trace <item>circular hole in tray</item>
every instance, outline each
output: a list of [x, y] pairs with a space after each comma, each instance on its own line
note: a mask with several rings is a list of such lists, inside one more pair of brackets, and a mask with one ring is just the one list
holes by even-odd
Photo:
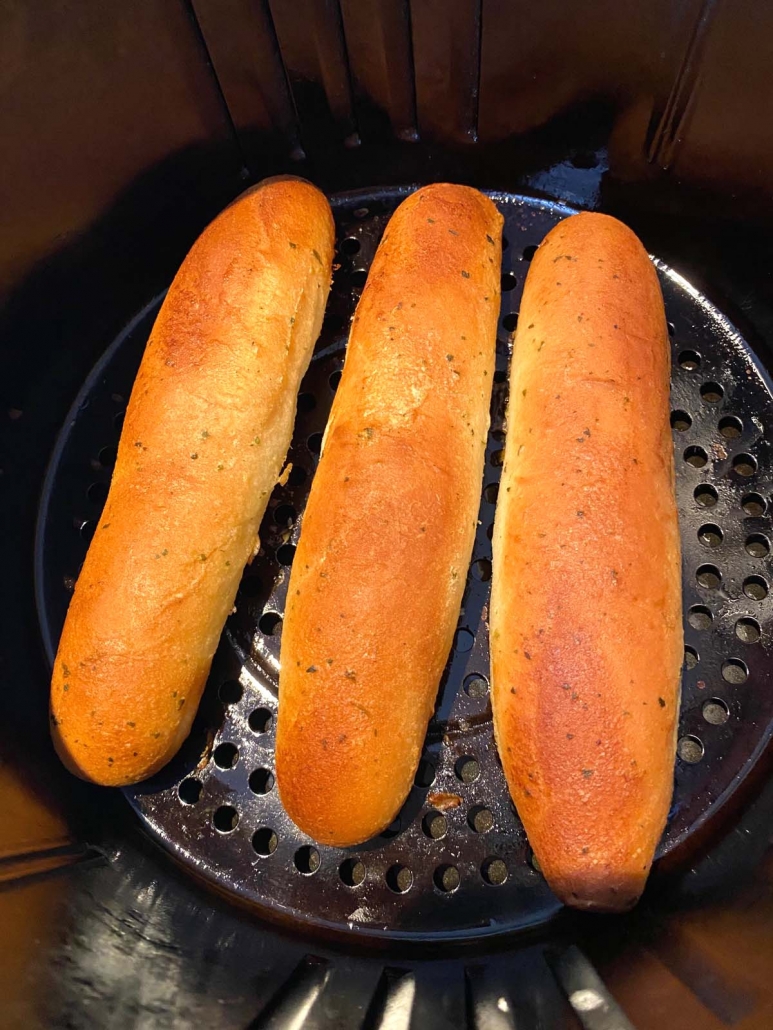
[[705, 721], [712, 725], [721, 725], [727, 722], [729, 718], [729, 707], [724, 701], [718, 698], [712, 698], [703, 704], [702, 709], [702, 714]]
[[745, 550], [751, 557], [760, 558], [767, 556], [770, 552], [770, 542], [764, 534], [758, 533], [748, 535], [745, 542]]
[[696, 351], [689, 349], [683, 351], [679, 354], [678, 363], [681, 368], [687, 371], [693, 371], [698, 369], [701, 364], [701, 355]]
[[704, 448], [697, 445], [693, 445], [685, 449], [684, 454], [684, 459], [686, 463], [697, 469], [703, 468], [708, 462], [708, 455]]
[[86, 520], [80, 523], [79, 530], [81, 538], [87, 542], [90, 542], [93, 537], [96, 527], [96, 522], [93, 520]]
[[495, 857], [490, 857], [484, 861], [481, 867], [481, 875], [486, 883], [492, 886], [500, 886], [504, 884], [508, 877], [508, 870], [505, 862], [501, 858]]
[[474, 562], [471, 567], [473, 575], [478, 581], [487, 582], [491, 579], [492, 571], [492, 565], [490, 560], [483, 558]]
[[722, 666], [722, 676], [725, 681], [733, 685], [740, 685], [746, 682], [748, 678], [748, 668], [742, 660], [737, 658], [730, 658], [725, 661]]
[[423, 832], [429, 837], [436, 840], [441, 839], [445, 836], [448, 830], [448, 825], [446, 817], [440, 812], [436, 811], [430, 811], [424, 817], [422, 821]]
[[267, 636], [277, 636], [281, 635], [282, 617], [278, 612], [268, 611], [263, 614], [260, 619], [258, 625], [260, 632]]
[[464, 689], [468, 696], [475, 698], [485, 698], [488, 692], [488, 683], [485, 677], [476, 673], [467, 677], [464, 682]]
[[187, 805], [193, 805], [198, 802], [202, 792], [202, 783], [193, 777], [189, 777], [182, 781], [178, 788], [178, 795], [181, 801]]
[[387, 885], [392, 892], [399, 894], [407, 893], [411, 888], [413, 883], [413, 875], [410, 869], [398, 863], [390, 867], [386, 874], [386, 879]]
[[261, 827], [252, 835], [252, 846], [255, 852], [262, 857], [268, 857], [274, 853], [278, 844], [278, 839], [274, 830], [269, 827]]
[[767, 503], [764, 497], [757, 493], [752, 492], [745, 495], [742, 500], [742, 509], [747, 516], [754, 517], [758, 517], [764, 515], [767, 507]]
[[250, 728], [254, 733], [261, 734], [266, 732], [271, 728], [273, 717], [271, 710], [261, 707], [252, 711], [248, 719], [248, 724]]
[[706, 606], [700, 605], [693, 605], [688, 612], [688, 622], [690, 626], [697, 630], [706, 630], [710, 629], [713, 618], [711, 611]]
[[106, 469], [112, 469], [115, 463], [117, 455], [117, 448], [114, 446], [104, 446], [99, 452], [98, 456], [99, 464]]
[[670, 423], [672, 428], [679, 432], [685, 432], [689, 430], [692, 424], [692, 418], [686, 411], [680, 410], [675, 410], [671, 412]]
[[470, 810], [468, 814], [468, 824], [475, 832], [480, 834], [488, 832], [494, 826], [494, 820], [492, 812], [485, 805], [475, 805]]
[[296, 850], [293, 861], [296, 869], [303, 875], [309, 876], [315, 874], [318, 870], [321, 864], [320, 855], [316, 848], [310, 845], [305, 845]]
[[458, 889], [461, 879], [458, 868], [450, 864], [443, 864], [435, 869], [433, 876], [433, 881], [436, 887], [443, 893], [452, 893]]
[[414, 780], [415, 786], [422, 789], [429, 788], [435, 780], [435, 767], [431, 761], [424, 757], [420, 759], [415, 775]]
[[700, 390], [700, 394], [705, 403], [715, 404], [720, 402], [724, 394], [724, 390], [721, 385], [713, 381], [702, 383]]
[[758, 575], [751, 575], [744, 580], [743, 587], [743, 591], [749, 598], [759, 601], [764, 599], [767, 595], [769, 591], [767, 580]]
[[356, 858], [350, 858], [343, 861], [339, 868], [339, 875], [342, 882], [348, 887], [354, 888], [358, 886], [364, 881], [366, 873], [366, 868], [362, 861]]
[[716, 566], [709, 564], [700, 565], [696, 572], [696, 583], [702, 588], [711, 590], [718, 589], [721, 583], [722, 579], [720, 571]]
[[690, 735], [679, 738], [677, 749], [678, 756], [685, 764], [696, 764], [700, 762], [704, 754], [704, 747], [702, 741], [696, 736]]
[[288, 528], [296, 521], [297, 513], [292, 504], [284, 503], [277, 506], [274, 510], [274, 520], [276, 524], [284, 528]]
[[718, 424], [719, 433], [726, 439], [736, 439], [743, 433], [743, 422], [737, 416], [731, 415], [722, 417]]
[[90, 484], [87, 490], [87, 496], [89, 501], [102, 508], [107, 498], [108, 492], [108, 484], [101, 482], [95, 482]]
[[239, 821], [239, 815], [237, 811], [233, 806], [228, 805], [224, 805], [217, 808], [213, 814], [212, 821], [215, 828], [222, 833], [229, 833], [236, 829]]
[[464, 653], [468, 652], [472, 649], [474, 642], [474, 634], [468, 629], [462, 628], [456, 631], [454, 639], [454, 650], [458, 653]]
[[232, 742], [223, 742], [216, 747], [213, 753], [213, 759], [216, 765], [221, 769], [229, 769], [234, 767], [238, 760], [238, 748]]
[[238, 680], [227, 680], [220, 685], [218, 692], [219, 699], [225, 705], [230, 705], [237, 704], [241, 699], [243, 692], [243, 688]]
[[354, 237], [347, 237], [341, 241], [340, 248], [341, 253], [350, 256], [357, 254], [361, 248], [360, 240]]
[[274, 775], [269, 769], [260, 767], [254, 770], [250, 775], [248, 783], [250, 789], [255, 795], [262, 796], [266, 795], [273, 789], [275, 781]]
[[757, 469], [757, 462], [753, 455], [744, 453], [737, 455], [733, 458], [732, 467], [737, 474], [746, 478], [753, 476]]
[[751, 644], [759, 641], [761, 634], [761, 630], [759, 622], [753, 618], [749, 617], [745, 617], [738, 620], [735, 625], [735, 634], [742, 642]]
[[291, 566], [294, 558], [296, 549], [294, 544], [289, 543], [285, 543], [278, 548], [276, 552], [277, 559], [280, 565], [287, 567]]
[[462, 782], [466, 784], [472, 783], [480, 777], [480, 765], [477, 759], [470, 755], [462, 755], [456, 762], [454, 768], [457, 778]]
[[718, 494], [715, 488], [710, 484], [703, 483], [696, 487], [694, 491], [694, 499], [699, 506], [706, 508], [714, 507], [717, 503], [718, 499]]
[[712, 549], [719, 547], [723, 539], [723, 533], [719, 525], [708, 523], [701, 526], [698, 531], [698, 539], [703, 546]]

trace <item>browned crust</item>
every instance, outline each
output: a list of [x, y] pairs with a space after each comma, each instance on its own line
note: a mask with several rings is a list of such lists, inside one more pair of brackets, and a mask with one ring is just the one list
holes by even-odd
[[668, 812], [672, 789], [682, 652], [680, 551], [669, 418], [669, 349], [663, 304], [655, 270], [636, 236], [613, 217], [582, 213], [559, 223], [538, 249], [525, 286], [512, 365], [508, 437], [493, 540], [492, 648], [492, 699], [497, 740], [510, 790], [540, 865], [554, 892], [576, 907], [615, 910], [632, 906], [643, 888]]
[[158, 316], [132, 392], [108, 498], [75, 590], [56, 657], [51, 690], [52, 735], [61, 758], [75, 774], [111, 786], [141, 780], [166, 764], [188, 734], [226, 616], [231, 610], [244, 563], [253, 555], [259, 522], [289, 446], [298, 387], [320, 328], [330, 281], [334, 236], [333, 218], [324, 195], [302, 179], [263, 182], [237, 199], [202, 234], [183, 263]]
[[474, 536], [484, 458], [498, 314], [502, 219], [492, 202], [473, 188], [437, 184], [414, 193], [393, 215], [375, 258], [352, 326], [345, 366], [325, 436], [322, 458], [311, 489], [290, 581], [283, 634], [276, 767], [283, 804], [298, 826], [320, 842], [347, 846], [375, 835], [392, 821], [410, 789], [443, 668], [451, 646]]

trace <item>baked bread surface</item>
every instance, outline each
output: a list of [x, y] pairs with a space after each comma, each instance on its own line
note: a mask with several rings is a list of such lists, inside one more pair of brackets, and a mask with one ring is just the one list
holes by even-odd
[[506, 448], [494, 528], [491, 618], [492, 700], [496, 738], [509, 788], [542, 871], [555, 893], [571, 906], [617, 911], [632, 906], [642, 891], [668, 813], [672, 792], [683, 651], [680, 548], [669, 415], [670, 352], [663, 303], [656, 272], [638, 238], [618, 220], [599, 214], [579, 214], [556, 225], [538, 249], [526, 281], [512, 360]]
[[362, 842], [389, 826], [410, 791], [443, 670], [454, 638], [474, 537], [480, 497], [500, 301], [501, 217], [491, 200], [469, 187], [439, 184], [419, 190], [402, 203], [389, 222], [376, 255], [352, 324], [343, 373], [324, 438], [321, 460], [312, 485], [291, 574], [282, 639], [276, 770], [282, 803], [298, 826], [317, 841], [343, 846]]
[[51, 688], [51, 723], [54, 742], [63, 761], [75, 774], [108, 786], [141, 781], [167, 763], [188, 735], [227, 615], [231, 612], [243, 568], [256, 551], [258, 526], [282, 468], [291, 439], [298, 388], [319, 333], [330, 284], [335, 229], [326, 197], [304, 180], [281, 178], [262, 182], [236, 199], [198, 238], [176, 276], [155, 322], [130, 398], [109, 493], [72, 598], [54, 666]]

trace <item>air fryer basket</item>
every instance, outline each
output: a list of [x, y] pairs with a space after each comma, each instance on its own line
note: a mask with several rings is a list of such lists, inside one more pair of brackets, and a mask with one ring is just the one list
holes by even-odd
[[[569, 210], [559, 205], [508, 194], [493, 195], [505, 217], [501, 307], [492, 412], [478, 530], [453, 648], [412, 793], [392, 827], [361, 848], [341, 849], [320, 846], [293, 827], [274, 788], [273, 749], [282, 614], [299, 525], [332, 400], [340, 376], [349, 323], [386, 220], [408, 189], [334, 196], [338, 235], [335, 278], [322, 335], [301, 389], [288, 484], [275, 489], [260, 533], [261, 553], [244, 574], [234, 615], [229, 620], [197, 726], [181, 756], [156, 778], [124, 792], [154, 837], [200, 875], [263, 911], [339, 933], [438, 941], [479, 937], [537, 926], [555, 916], [560, 907], [540, 876], [506, 787], [493, 739], [488, 684], [488, 616], [493, 520], [504, 446], [508, 367], [524, 278], [537, 243]], [[673, 349], [673, 427], [683, 548], [686, 649], [675, 790], [670, 818], [658, 854], [666, 856], [716, 813], [746, 777], [773, 733], [773, 699], [769, 637], [760, 629], [770, 618], [771, 526], [767, 499], [773, 489], [771, 446], [762, 433], [773, 421], [770, 380], [736, 328], [680, 276], [658, 261]], [[43, 488], [36, 556], [38, 605], [49, 662], [53, 656], [73, 585], [104, 503], [128, 394], [158, 305], [157, 300], [110, 346], [79, 394], [63, 429]]]
[[[7, 941], [0, 969], [0, 1027], [179, 1027], [470, 1030], [767, 1028], [773, 1024], [773, 897], [769, 851], [773, 810], [768, 740], [773, 719], [770, 604], [773, 404], [767, 336], [772, 332], [771, 159], [766, 112], [773, 16], [762, 2], [522, 5], [491, 0], [150, 0], [109, 10], [92, 0], [73, 8], [47, 1], [10, 5], [0, 16], [0, 119], [6, 151], [0, 170], [5, 226], [0, 242], [0, 470], [10, 530], [0, 536], [4, 598], [0, 623], [0, 914]], [[585, 917], [561, 909], [544, 884], [507, 795], [491, 738], [486, 627], [491, 527], [503, 440], [509, 350], [531, 249], [558, 218], [576, 208], [600, 208], [629, 222], [655, 257], [672, 329], [672, 420], [684, 557], [686, 660], [674, 804], [650, 886], [637, 909], [624, 917]], [[447, 179], [490, 189], [506, 217], [502, 315], [480, 522], [460, 623], [415, 785], [396, 825], [372, 843], [344, 851], [321, 847], [298, 833], [283, 814], [273, 782], [272, 749], [283, 591], [324, 424], [340, 372], [348, 322], [387, 217], [412, 184]], [[332, 195], [338, 230], [337, 271], [323, 333], [300, 396], [290, 482], [273, 495], [261, 533], [264, 549], [245, 575], [190, 742], [154, 781], [121, 793], [91, 788], [68, 777], [50, 752], [46, 716], [49, 664], [77, 572], [103, 502], [126, 400], [157, 306], [188, 247], [210, 218], [252, 180], [283, 170], [305, 175]]]

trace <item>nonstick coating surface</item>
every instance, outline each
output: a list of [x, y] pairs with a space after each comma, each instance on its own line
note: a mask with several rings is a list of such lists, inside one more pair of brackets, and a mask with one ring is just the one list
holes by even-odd
[[[508, 362], [527, 265], [543, 236], [571, 210], [553, 203], [504, 193], [492, 194], [506, 219], [502, 306], [479, 527], [457, 632], [415, 784], [397, 821], [386, 833], [356, 849], [317, 846], [294, 827], [281, 806], [272, 774], [281, 618], [294, 546], [323, 432], [343, 362], [348, 326], [384, 225], [409, 188], [344, 194], [332, 197], [338, 230], [337, 268], [323, 331], [300, 393], [289, 484], [274, 491], [261, 530], [261, 553], [245, 572], [191, 737], [175, 760], [154, 779], [124, 792], [149, 831], [194, 873], [268, 915], [337, 932], [395, 939], [459, 939], [536, 927], [556, 915], [561, 908], [532, 864], [527, 839], [509, 798], [493, 741], [488, 683], [488, 606], [492, 527], [503, 446]], [[739, 332], [693, 287], [656, 260], [672, 334], [672, 419], [682, 543], [686, 650], [674, 799], [659, 857], [681, 844], [732, 795], [763, 751], [773, 728], [770, 619], [773, 402], [769, 378]], [[82, 388], [59, 437], [43, 489], [36, 542], [36, 593], [44, 644], [52, 662], [72, 589], [107, 493], [123, 414], [146, 340], [163, 297], [157, 297], [112, 344]]]

